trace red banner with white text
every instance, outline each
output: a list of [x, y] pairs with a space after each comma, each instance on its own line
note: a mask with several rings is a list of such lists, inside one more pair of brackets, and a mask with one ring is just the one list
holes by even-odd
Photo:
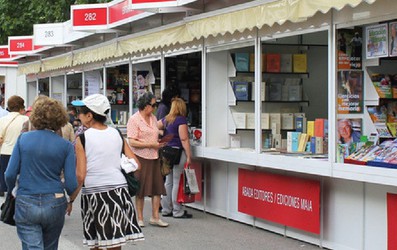
[[320, 185], [319, 181], [309, 180], [295, 177], [278, 175], [243, 169], [239, 169], [238, 176], [238, 211], [244, 213], [260, 218], [316, 234], [320, 234]]
[[395, 194], [387, 193], [387, 234], [388, 250], [392, 250], [397, 249], [397, 236], [396, 238], [397, 232], [397, 194]]

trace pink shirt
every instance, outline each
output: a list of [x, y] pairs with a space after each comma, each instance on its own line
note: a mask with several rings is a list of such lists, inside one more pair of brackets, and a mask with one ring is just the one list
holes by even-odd
[[[153, 114], [151, 115], [150, 124], [147, 124], [143, 117], [141, 116], [140, 112], [136, 112], [136, 113], [132, 115], [128, 121], [127, 128], [127, 134], [128, 138], [131, 138], [139, 141], [150, 142], [158, 142], [159, 130], [157, 126], [157, 119]], [[132, 147], [133, 152], [137, 155], [143, 158], [148, 159], [158, 159], [158, 150], [153, 148], [140, 148]]]

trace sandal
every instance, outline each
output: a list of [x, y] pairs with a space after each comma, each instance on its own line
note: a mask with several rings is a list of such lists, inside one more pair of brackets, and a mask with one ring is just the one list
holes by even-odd
[[193, 217], [193, 215], [188, 213], [185, 209], [183, 216], [182, 214], [182, 216], [175, 217], [174, 215], [174, 218], [181, 219], [189, 219]]

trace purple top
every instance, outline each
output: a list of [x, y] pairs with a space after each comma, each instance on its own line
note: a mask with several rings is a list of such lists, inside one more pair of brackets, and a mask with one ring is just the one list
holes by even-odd
[[171, 141], [167, 143], [167, 146], [172, 146], [182, 148], [182, 144], [179, 135], [179, 126], [185, 124], [187, 124], [187, 120], [186, 117], [182, 116], [177, 116], [175, 120], [172, 124], [169, 124], [166, 126], [166, 122], [164, 117], [162, 120], [162, 122], [165, 127], [166, 127], [165, 132], [164, 135], [170, 134], [174, 134], [174, 136]]

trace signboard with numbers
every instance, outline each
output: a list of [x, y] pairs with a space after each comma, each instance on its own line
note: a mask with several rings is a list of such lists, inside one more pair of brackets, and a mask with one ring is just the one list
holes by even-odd
[[8, 46], [0, 46], [0, 59], [9, 59], [12, 57], [9, 54], [8, 50]]
[[34, 24], [33, 28], [34, 32], [34, 44], [37, 45], [59, 45], [64, 44], [64, 23], [53, 23], [51, 24]]
[[148, 14], [150, 13], [145, 13], [142, 11], [133, 9], [129, 3], [130, 0], [122, 0], [120, 1], [113, 1], [110, 3], [109, 10], [109, 24], [111, 27], [123, 24], [132, 21], [133, 17], [140, 18], [141, 18], [142, 14]]
[[33, 37], [34, 36], [15, 36], [11, 37], [8, 37], [9, 53], [10, 55], [15, 54], [26, 54], [30, 53], [34, 50]]
[[157, 8], [172, 7], [181, 6], [189, 3], [197, 1], [195, 0], [130, 0], [131, 2], [132, 7], [135, 9], [140, 8], [144, 9], [145, 8]]
[[107, 4], [87, 4], [83, 5], [71, 5], [71, 18], [74, 30], [86, 30], [105, 29], [107, 28], [108, 20], [108, 8]]

